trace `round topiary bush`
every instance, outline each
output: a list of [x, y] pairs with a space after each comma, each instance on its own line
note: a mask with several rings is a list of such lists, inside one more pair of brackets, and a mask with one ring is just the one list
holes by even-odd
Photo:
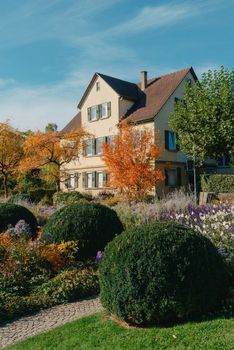
[[170, 222], [160, 222], [149, 225], [145, 225], [123, 233], [108, 244], [104, 252], [104, 257], [100, 265], [100, 278], [101, 300], [104, 306], [111, 312], [126, 322], [141, 325], [156, 323], [173, 322], [180, 319], [186, 319], [203, 314], [207, 311], [215, 309], [219, 304], [226, 292], [228, 277], [226, 267], [216, 249], [207, 238], [182, 225]]
[[2, 232], [6, 231], [9, 227], [10, 226], [14, 227], [19, 220], [23, 220], [29, 225], [33, 236], [36, 232], [37, 226], [37, 221], [34, 215], [26, 208], [22, 206], [14, 204], [0, 204], [0, 232]]
[[80, 203], [72, 204], [62, 208], [53, 214], [49, 219], [43, 230], [45, 232], [51, 232], [53, 239], [57, 244], [63, 240], [67, 241], [70, 240], [77, 240], [79, 249], [78, 252], [78, 257], [82, 260], [96, 256], [97, 251], [103, 250], [107, 243], [111, 241], [115, 236], [123, 231], [123, 227], [115, 211], [105, 206], [98, 203], [92, 203], [84, 202]]

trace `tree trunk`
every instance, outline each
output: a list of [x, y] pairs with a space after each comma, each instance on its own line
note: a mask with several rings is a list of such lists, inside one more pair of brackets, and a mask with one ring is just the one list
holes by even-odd
[[7, 175], [4, 175], [3, 184], [5, 196], [5, 199], [9, 198], [8, 197], [8, 179]]
[[60, 186], [60, 180], [59, 178], [56, 182], [56, 187], [58, 193], [61, 189]]

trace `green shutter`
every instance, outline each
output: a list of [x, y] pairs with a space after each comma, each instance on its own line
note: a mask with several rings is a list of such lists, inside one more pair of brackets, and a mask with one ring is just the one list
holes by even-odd
[[74, 183], [74, 187], [77, 188], [79, 187], [79, 173], [75, 173]]
[[92, 172], [92, 187], [95, 188], [96, 186], [96, 172]]
[[108, 102], [107, 105], [107, 114], [109, 118], [111, 115], [111, 102]]
[[165, 186], [168, 186], [168, 172], [165, 168], [164, 172], [165, 176]]
[[87, 110], [88, 117], [88, 121], [91, 121], [91, 110], [90, 106]]
[[97, 105], [96, 108], [96, 114], [98, 120], [101, 116], [101, 105]]
[[103, 187], [106, 187], [107, 177], [107, 173], [103, 172]]
[[179, 143], [178, 144], [179, 138], [178, 133], [174, 134], [176, 135], [176, 150], [179, 151], [180, 150]]
[[169, 150], [169, 131], [167, 130], [165, 130], [165, 149]]
[[82, 187], [85, 188], [86, 188], [86, 174], [84, 171], [82, 174]]
[[181, 186], [182, 182], [182, 170], [179, 166], [177, 169], [177, 186]]
[[96, 139], [93, 139], [92, 142], [92, 155], [95, 155], [96, 153]]

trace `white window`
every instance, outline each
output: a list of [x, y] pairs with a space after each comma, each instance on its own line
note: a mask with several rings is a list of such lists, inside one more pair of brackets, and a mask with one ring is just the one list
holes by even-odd
[[91, 107], [91, 121], [96, 120], [97, 120], [97, 110], [96, 106], [92, 106], [94, 107]]
[[101, 119], [104, 119], [108, 117], [108, 105], [107, 103], [103, 103], [101, 106]]
[[93, 175], [92, 177], [92, 172], [88, 173], [86, 173], [87, 186], [88, 188], [92, 188], [93, 187], [92, 184], [92, 179]]
[[103, 174], [104, 176], [103, 172], [98, 172], [97, 175], [97, 183], [99, 188], [103, 188], [104, 182], [104, 178]]
[[93, 140], [88, 140], [86, 141], [85, 150], [85, 155], [87, 156], [91, 156], [93, 153]]
[[105, 143], [105, 139], [107, 138], [103, 137], [99, 137], [101, 138], [97, 138], [96, 141], [96, 154], [102, 154], [103, 152], [103, 143]]

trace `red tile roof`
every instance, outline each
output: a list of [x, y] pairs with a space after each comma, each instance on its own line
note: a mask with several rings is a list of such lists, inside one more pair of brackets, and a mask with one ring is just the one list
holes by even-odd
[[125, 115], [121, 116], [121, 119], [125, 119], [131, 121], [138, 122], [154, 118], [158, 113], [166, 102], [188, 73], [190, 71], [196, 80], [197, 78], [191, 66], [182, 70], [171, 73], [163, 76], [148, 80], [146, 90], [142, 92], [140, 97], [128, 111]]
[[81, 128], [81, 112], [78, 112], [73, 118], [61, 131], [62, 134], [65, 134], [76, 130], [80, 128]]
[[[98, 73], [95, 73], [90, 83], [83, 96], [79, 105], [81, 105], [96, 76], [99, 75], [123, 97], [128, 98], [131, 94], [131, 99], [136, 101], [135, 102], [125, 115], [121, 116], [121, 120], [125, 119], [130, 121], [139, 122], [153, 119], [158, 113], [185, 77], [190, 71], [196, 81], [197, 79], [196, 75], [192, 67], [188, 67], [188, 68], [148, 80], [144, 93], [140, 88], [140, 84], [136, 84], [121, 80]], [[61, 132], [64, 133], [74, 130], [81, 127], [81, 112], [78, 113], [64, 128]]]

